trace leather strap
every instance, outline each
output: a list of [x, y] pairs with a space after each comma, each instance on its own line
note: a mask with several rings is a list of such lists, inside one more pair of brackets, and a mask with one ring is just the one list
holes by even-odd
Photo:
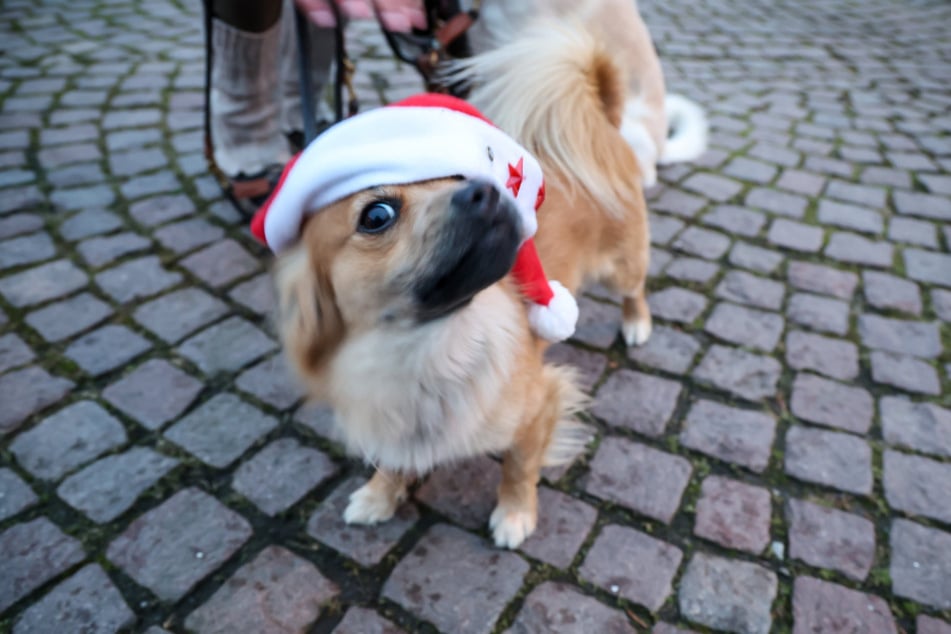
[[435, 32], [434, 36], [442, 48], [446, 48], [459, 37], [468, 31], [473, 25], [475, 21], [475, 16], [468, 12], [462, 12], [455, 15], [447, 21]]
[[232, 194], [235, 198], [244, 199], [250, 199], [263, 196], [270, 192], [272, 184], [268, 177], [260, 177], [249, 180], [232, 180], [230, 184]]

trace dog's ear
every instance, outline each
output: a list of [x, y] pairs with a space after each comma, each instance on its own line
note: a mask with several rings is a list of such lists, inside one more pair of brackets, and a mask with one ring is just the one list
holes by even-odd
[[277, 326], [287, 354], [304, 378], [310, 377], [319, 371], [342, 339], [344, 331], [343, 321], [336, 305], [335, 295], [330, 281], [319, 273], [311, 261], [306, 248], [298, 247], [279, 259], [275, 272], [275, 278], [279, 305]]

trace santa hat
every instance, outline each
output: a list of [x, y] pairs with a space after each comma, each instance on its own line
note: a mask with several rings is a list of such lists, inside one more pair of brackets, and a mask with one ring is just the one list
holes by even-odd
[[565, 339], [573, 334], [579, 311], [573, 296], [559, 282], [547, 281], [532, 238], [537, 228], [536, 212], [544, 198], [544, 181], [539, 163], [528, 151], [499, 129], [469, 103], [447, 95], [423, 94], [343, 120], [325, 131], [288, 163], [274, 192], [252, 219], [251, 232], [278, 254], [298, 241], [304, 218], [352, 194], [381, 185], [401, 185], [454, 176], [488, 180], [516, 205], [521, 221], [522, 241], [512, 273], [529, 305], [529, 320], [537, 335], [554, 342]]

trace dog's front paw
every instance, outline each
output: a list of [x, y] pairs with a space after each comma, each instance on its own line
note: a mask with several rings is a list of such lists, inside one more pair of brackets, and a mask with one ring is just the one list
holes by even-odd
[[517, 509], [507, 509], [500, 505], [495, 508], [489, 522], [496, 546], [503, 548], [516, 549], [528, 537], [535, 531], [537, 520], [537, 514], [532, 511]]
[[400, 501], [398, 497], [392, 497], [366, 484], [351, 494], [343, 516], [346, 524], [373, 524], [386, 521], [393, 517]]
[[622, 335], [627, 346], [639, 346], [645, 344], [651, 335], [652, 329], [651, 319], [629, 320], [625, 320], [622, 324]]

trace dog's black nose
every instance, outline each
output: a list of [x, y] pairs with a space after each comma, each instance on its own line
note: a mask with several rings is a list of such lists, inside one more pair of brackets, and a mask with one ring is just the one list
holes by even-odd
[[455, 193], [452, 198], [453, 206], [471, 216], [478, 217], [491, 222], [503, 214], [502, 205], [499, 204], [500, 194], [493, 184], [485, 181], [475, 180], [468, 183]]

